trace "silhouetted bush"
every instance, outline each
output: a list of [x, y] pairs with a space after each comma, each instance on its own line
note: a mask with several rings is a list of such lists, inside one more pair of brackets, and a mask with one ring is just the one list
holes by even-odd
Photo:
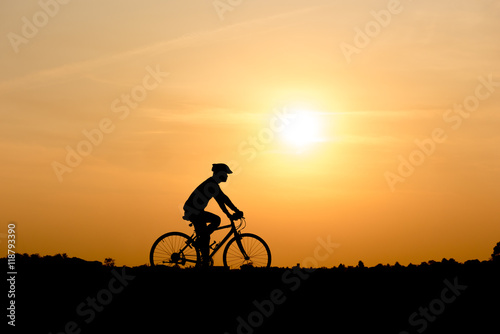
[[491, 258], [493, 261], [497, 261], [500, 260], [500, 242], [498, 242], [494, 248], [492, 253]]

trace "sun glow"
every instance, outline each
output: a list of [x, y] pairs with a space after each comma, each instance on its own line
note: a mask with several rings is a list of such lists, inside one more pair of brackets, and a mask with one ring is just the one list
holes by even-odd
[[312, 112], [308, 111], [297, 111], [290, 124], [287, 125], [282, 134], [283, 139], [289, 144], [297, 147], [302, 148], [320, 140], [320, 122], [317, 115]]

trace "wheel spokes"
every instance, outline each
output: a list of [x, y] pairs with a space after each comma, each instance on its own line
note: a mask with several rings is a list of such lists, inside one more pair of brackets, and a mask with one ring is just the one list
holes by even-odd
[[194, 266], [197, 262], [198, 256], [195, 248], [187, 245], [188, 238], [181, 235], [169, 235], [158, 241], [154, 249], [152, 256], [152, 261], [154, 265], [177, 266], [177, 267]]
[[226, 260], [227, 264], [230, 268], [253, 267], [267, 267], [270, 260], [270, 255], [265, 245], [257, 238], [250, 236], [242, 236], [240, 241], [246, 257], [240, 249], [236, 241], [232, 242], [229, 247], [226, 254]]

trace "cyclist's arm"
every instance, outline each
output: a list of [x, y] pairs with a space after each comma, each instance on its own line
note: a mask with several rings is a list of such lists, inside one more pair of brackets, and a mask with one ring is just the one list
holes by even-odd
[[239, 212], [239, 211], [236, 207], [231, 201], [227, 195], [226, 195], [221, 191], [215, 198], [221, 209], [226, 215], [230, 215], [226, 207], [226, 206], [233, 210], [235, 212]]

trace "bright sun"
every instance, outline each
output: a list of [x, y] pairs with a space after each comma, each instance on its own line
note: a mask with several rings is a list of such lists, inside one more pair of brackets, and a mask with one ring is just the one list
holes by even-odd
[[288, 143], [299, 148], [303, 148], [311, 143], [319, 141], [320, 129], [320, 123], [317, 116], [314, 113], [306, 111], [299, 111], [293, 118], [290, 124], [287, 125], [283, 131], [282, 135], [284, 140]]

